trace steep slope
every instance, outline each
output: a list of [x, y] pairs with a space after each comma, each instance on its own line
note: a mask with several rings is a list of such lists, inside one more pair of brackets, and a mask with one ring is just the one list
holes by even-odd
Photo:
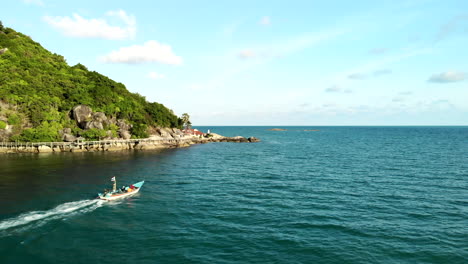
[[[84, 65], [78, 64], [72, 67], [67, 64], [63, 56], [51, 53], [29, 37], [10, 28], [5, 28], [0, 24], [0, 137], [4, 140], [39, 141], [58, 141], [62, 140], [64, 128], [75, 136], [81, 136], [92, 138], [94, 134], [111, 137], [112, 133], [119, 131], [118, 121], [129, 124], [131, 136], [136, 138], [146, 137], [148, 129], [152, 127], [182, 127], [182, 120], [162, 104], [146, 101], [145, 97], [138, 94], [129, 92], [123, 84], [116, 82], [101, 74], [87, 69]], [[81, 126], [73, 119], [72, 108], [78, 105], [85, 105], [91, 107], [93, 112], [103, 112], [109, 121], [102, 129]]]

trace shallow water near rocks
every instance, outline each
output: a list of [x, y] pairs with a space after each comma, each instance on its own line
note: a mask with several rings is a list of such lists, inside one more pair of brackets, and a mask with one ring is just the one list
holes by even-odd
[[[106, 263], [134, 259], [134, 263], [467, 263], [468, 227], [468, 127], [282, 127], [288, 131], [269, 131], [272, 127], [205, 127], [213, 132], [227, 136], [255, 136], [263, 141], [258, 143], [214, 143], [195, 145], [188, 148], [153, 151], [126, 151], [102, 153], [13, 154], [0, 156], [0, 245], [1, 263]], [[103, 189], [111, 187], [111, 176], [116, 176], [119, 186], [146, 180], [139, 194], [117, 202], [104, 202], [92, 199]]]

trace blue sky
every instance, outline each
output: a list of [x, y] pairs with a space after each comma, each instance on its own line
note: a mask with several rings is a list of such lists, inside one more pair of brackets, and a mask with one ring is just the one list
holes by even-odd
[[399, 1], [203, 1], [96, 1], [12, 0], [2, 3], [0, 18], [4, 25], [28, 35], [51, 51], [63, 55], [70, 65], [80, 63], [126, 85], [130, 91], [139, 93], [172, 109], [178, 115], [189, 112], [193, 125], [468, 125], [468, 1], [403, 0]]

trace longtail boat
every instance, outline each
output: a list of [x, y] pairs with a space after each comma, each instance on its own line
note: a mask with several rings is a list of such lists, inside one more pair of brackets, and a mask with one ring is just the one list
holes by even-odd
[[117, 190], [116, 187], [116, 183], [115, 176], [112, 181], [114, 181], [113, 191], [106, 191], [103, 193], [99, 193], [97, 199], [100, 199], [109, 201], [118, 199], [130, 196], [135, 194], [139, 192], [145, 181], [141, 181], [133, 184], [127, 187], [123, 187]]

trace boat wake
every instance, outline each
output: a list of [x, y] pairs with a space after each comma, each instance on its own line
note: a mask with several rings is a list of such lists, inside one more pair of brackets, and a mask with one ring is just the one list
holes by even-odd
[[52, 220], [61, 219], [78, 214], [81, 214], [93, 211], [98, 208], [102, 206], [104, 201], [98, 200], [84, 200], [78, 201], [65, 203], [58, 206], [52, 209], [45, 211], [35, 211], [24, 213], [16, 217], [4, 220], [0, 222], [0, 236], [4, 234], [6, 230], [10, 231], [12, 228], [27, 229], [44, 225], [46, 223]]

